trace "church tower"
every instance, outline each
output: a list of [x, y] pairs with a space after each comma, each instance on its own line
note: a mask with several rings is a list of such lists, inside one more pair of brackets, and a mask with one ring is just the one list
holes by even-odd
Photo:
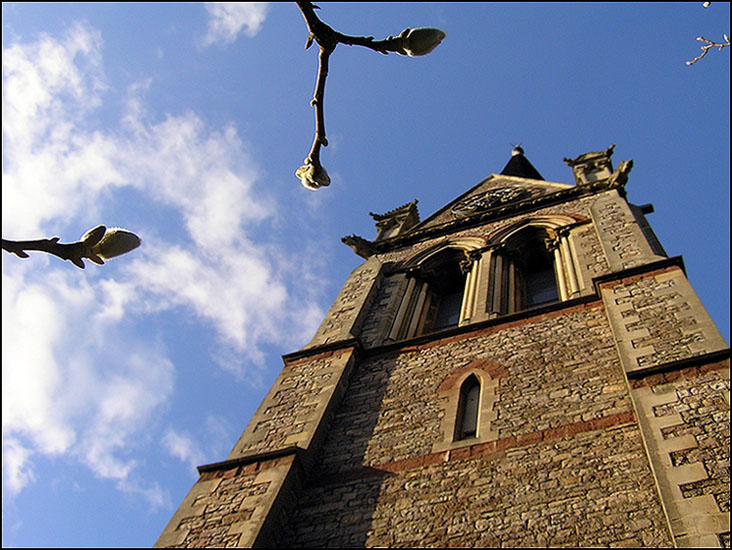
[[546, 182], [518, 147], [501, 173], [491, 175], [422, 221], [415, 200], [384, 214], [372, 214], [378, 231], [373, 241], [353, 235], [342, 240], [366, 261], [352, 272], [310, 344], [284, 357], [284, 368], [226, 460], [199, 467], [200, 476], [158, 540], [158, 547], [280, 546], [285, 547], [461, 547], [534, 546], [729, 547], [729, 349], [688, 282], [681, 257], [668, 257], [645, 220], [652, 207], [629, 204], [624, 190], [633, 161], [612, 165], [613, 147], [565, 160], [573, 172], [574, 184]]

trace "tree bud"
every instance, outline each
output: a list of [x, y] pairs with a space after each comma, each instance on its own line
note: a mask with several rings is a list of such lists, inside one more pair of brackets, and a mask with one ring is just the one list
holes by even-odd
[[436, 28], [420, 28], [412, 29], [406, 28], [399, 36], [402, 42], [400, 50], [397, 53], [410, 56], [420, 56], [428, 54], [438, 46], [446, 36], [445, 32]]
[[297, 169], [295, 173], [296, 177], [301, 180], [302, 185], [308, 189], [312, 190], [316, 190], [321, 187], [330, 185], [330, 179], [326, 170], [321, 166], [319, 170], [312, 164], [306, 164]]
[[141, 243], [141, 239], [135, 234], [120, 228], [112, 228], [107, 231], [99, 242], [93, 247], [92, 252], [96, 255], [103, 259], [107, 259], [122, 255], [138, 247]]

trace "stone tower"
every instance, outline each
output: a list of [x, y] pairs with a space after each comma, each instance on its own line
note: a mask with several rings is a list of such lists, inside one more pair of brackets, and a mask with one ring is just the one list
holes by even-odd
[[624, 188], [633, 162], [611, 165], [612, 147], [568, 160], [575, 184], [546, 182], [517, 147], [502, 173], [491, 175], [421, 222], [416, 201], [374, 217], [378, 232], [373, 242], [353, 235], [342, 239], [366, 260], [349, 277], [312, 341], [300, 351], [284, 356], [283, 370], [226, 460], [199, 467], [200, 476], [159, 539], [156, 546], [408, 547], [575, 546], [729, 546], [729, 349], [688, 282], [681, 258], [667, 256], [644, 218], [653, 208], [627, 203]]

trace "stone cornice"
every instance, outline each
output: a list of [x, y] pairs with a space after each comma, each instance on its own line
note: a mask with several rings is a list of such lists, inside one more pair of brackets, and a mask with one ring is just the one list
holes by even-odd
[[685, 369], [718, 363], [717, 368], [729, 368], [729, 364], [723, 365], [722, 362], [729, 362], [731, 351], [729, 347], [725, 349], [668, 362], [662, 364], [627, 372], [628, 378], [633, 381], [640, 380], [653, 375], [662, 374], [679, 371]]
[[599, 288], [602, 286], [611, 285], [622, 282], [627, 279], [641, 276], [647, 273], [658, 271], [673, 267], [680, 268], [685, 275], [686, 273], [685, 265], [681, 256], [672, 257], [626, 269], [621, 271], [617, 271], [595, 277], [593, 283], [597, 295], [600, 296]]
[[349, 339], [337, 341], [315, 346], [310, 348], [306, 348], [283, 355], [282, 357], [284, 364], [291, 364], [297, 361], [305, 358], [309, 359], [319, 355], [337, 353], [350, 348], [356, 353], [363, 352], [363, 347], [359, 338], [350, 338]]
[[291, 446], [273, 450], [259, 452], [219, 462], [209, 464], [201, 465], [197, 467], [199, 474], [216, 471], [227, 470], [247, 465], [258, 462], [270, 461], [287, 456], [294, 455], [297, 457], [305, 451], [295, 445]]

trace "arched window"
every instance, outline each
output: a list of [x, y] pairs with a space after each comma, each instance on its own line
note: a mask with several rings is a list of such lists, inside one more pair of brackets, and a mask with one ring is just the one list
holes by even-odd
[[578, 261], [570, 235], [576, 221], [573, 217], [556, 215], [527, 219], [502, 228], [488, 240], [482, 237], [465, 237], [440, 244], [423, 251], [408, 261], [397, 277], [402, 277], [397, 295], [399, 300], [385, 341], [399, 341], [520, 312], [581, 296], [583, 291]]
[[489, 310], [498, 315], [508, 314], [559, 301], [561, 296], [557, 274], [561, 267], [557, 262], [554, 246], [555, 240], [546, 228], [528, 226], [507, 239], [495, 250], [491, 264], [491, 291], [489, 297]]
[[476, 437], [478, 429], [479, 408], [480, 402], [480, 383], [477, 377], [473, 373], [461, 384], [454, 439], [457, 441]]
[[394, 323], [390, 337], [395, 340], [400, 340], [451, 328], [460, 325], [463, 315], [466, 311], [466, 290], [473, 263], [464, 249], [447, 247], [410, 269], [407, 275], [407, 284], [402, 301]]
[[508, 375], [508, 370], [501, 364], [486, 359], [474, 359], [467, 364], [454, 370], [447, 368], [444, 379], [437, 389], [437, 402], [441, 415], [439, 434], [433, 441], [432, 452], [439, 452], [499, 440], [499, 429], [494, 423], [499, 414], [499, 388], [500, 380]]
[[427, 308], [424, 322], [420, 332], [427, 333], [453, 327], [458, 326], [465, 287], [466, 274], [464, 265], [465, 255], [455, 250], [453, 253], [443, 254], [439, 261], [423, 270], [423, 277], [429, 288]]

